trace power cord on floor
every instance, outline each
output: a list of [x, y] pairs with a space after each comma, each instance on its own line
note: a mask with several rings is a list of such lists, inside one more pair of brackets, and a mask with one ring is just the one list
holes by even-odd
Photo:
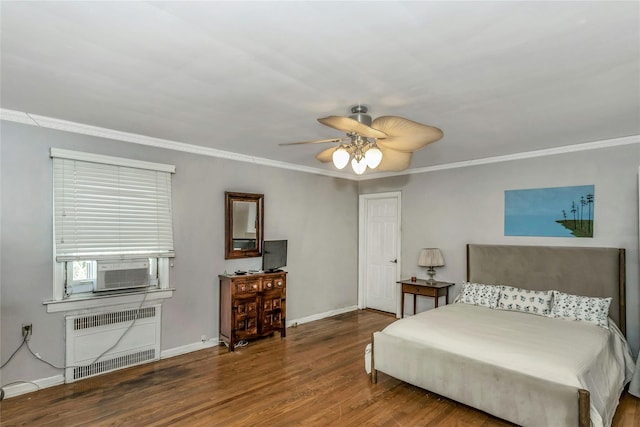
[[32, 381], [17, 380], [6, 384], [1, 388], [0, 389], [0, 401], [2, 401], [3, 400], [5, 396], [4, 387], [11, 385], [18, 384], [31, 384], [35, 386], [36, 390], [34, 391], [38, 391], [40, 390], [40, 386], [36, 383]]
[[[97, 363], [99, 359], [118, 345], [133, 326], [137, 320], [143, 305], [147, 297], [147, 293], [145, 293], [141, 302], [136, 310], [134, 318], [129, 326], [125, 330], [114, 344], [108, 348], [99, 355], [90, 363], [86, 365], [58, 366], [44, 359], [37, 353], [33, 352], [28, 343], [30, 334], [25, 334], [21, 343], [5, 362], [0, 367], [0, 369], [4, 368], [15, 356], [23, 346], [26, 346], [31, 355], [43, 363], [47, 364], [55, 369], [62, 370], [69, 368], [89, 367]], [[19, 383], [30, 383], [36, 386], [38, 391], [40, 388], [36, 383], [29, 381], [13, 381], [15, 382], [7, 383], [0, 387], [0, 400], [4, 400], [4, 387]], [[246, 341], [243, 346], [247, 346]]]
[[[1, 366], [0, 364], [0, 369], [4, 368], [14, 357], [25, 344], [27, 348], [29, 348], [28, 343], [28, 339], [31, 334], [25, 334], [21, 343], [14, 351], [7, 360]], [[0, 389], [0, 402], [4, 399], [5, 394], [4, 389], [5, 386], [21, 383], [28, 383], [32, 384], [36, 386], [36, 391], [40, 389], [37, 383], [30, 381], [23, 381], [17, 380], [19, 381], [14, 381], [4, 385]]]
[[[245, 340], [241, 340], [234, 344], [234, 349], [248, 346], [249, 342]], [[221, 340], [219, 340], [219, 344], [223, 344], [227, 347], [229, 347], [229, 343], [225, 341]]]

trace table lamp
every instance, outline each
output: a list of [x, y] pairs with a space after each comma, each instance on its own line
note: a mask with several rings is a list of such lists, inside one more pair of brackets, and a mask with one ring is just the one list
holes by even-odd
[[420, 253], [418, 261], [418, 266], [427, 267], [427, 273], [429, 277], [428, 282], [435, 282], [434, 276], [435, 274], [435, 267], [440, 267], [445, 265], [444, 259], [441, 252], [438, 248], [423, 248]]

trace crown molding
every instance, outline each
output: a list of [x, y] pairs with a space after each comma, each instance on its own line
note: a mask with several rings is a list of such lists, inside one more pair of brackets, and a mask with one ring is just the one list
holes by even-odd
[[38, 126], [38, 124], [26, 113], [13, 110], [4, 109], [0, 108], [0, 120], [3, 120]]
[[471, 160], [411, 169], [400, 172], [378, 173], [359, 177], [359, 181], [383, 178], [404, 175], [417, 174], [459, 168], [490, 164], [518, 160], [540, 157], [590, 150], [608, 148], [619, 146], [634, 144], [640, 144], [640, 135], [629, 136], [597, 141], [531, 151], [512, 154]]
[[73, 133], [81, 134], [166, 149], [207, 156], [267, 166], [344, 179], [355, 180], [354, 176], [346, 173], [310, 167], [274, 160], [231, 152], [207, 147], [170, 140], [114, 130], [95, 126], [12, 110], [0, 108], [0, 120], [4, 120]]
[[482, 165], [547, 156], [640, 143], [640, 135], [636, 135], [564, 146], [505, 155], [444, 164], [406, 170], [399, 172], [391, 172], [373, 173], [359, 176], [347, 173], [305, 166], [253, 156], [246, 155], [207, 147], [137, 134], [119, 131], [18, 111], [0, 108], [0, 120], [4, 120], [69, 132], [99, 137], [160, 148], [213, 157], [302, 172], [356, 181], [361, 181], [444, 170]]

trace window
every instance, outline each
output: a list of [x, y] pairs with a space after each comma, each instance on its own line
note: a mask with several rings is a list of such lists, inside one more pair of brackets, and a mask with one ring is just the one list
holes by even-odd
[[81, 261], [72, 261], [66, 262], [65, 267], [66, 271], [65, 294], [68, 295], [75, 293], [91, 292], [96, 284], [96, 279], [97, 263], [94, 259], [90, 261], [85, 260]]
[[148, 281], [150, 289], [169, 289], [168, 260], [174, 256], [171, 201], [171, 174], [176, 171], [173, 166], [51, 148], [51, 155], [53, 159], [55, 266], [54, 300], [66, 299], [72, 296], [91, 297], [101, 276], [98, 272], [98, 261], [119, 261], [148, 259]]

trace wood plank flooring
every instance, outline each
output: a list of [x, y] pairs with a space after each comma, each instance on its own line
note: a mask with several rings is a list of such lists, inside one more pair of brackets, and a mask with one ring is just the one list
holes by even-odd
[[[0, 426], [291, 426], [512, 426], [507, 422], [379, 373], [378, 384], [372, 385], [364, 371], [363, 354], [372, 332], [383, 328], [393, 321], [393, 317], [370, 311], [356, 311], [287, 329], [287, 338], [281, 339], [277, 333], [272, 337], [250, 342], [248, 346], [229, 354], [225, 347], [216, 347], [80, 381], [72, 384], [53, 387], [0, 402]], [[612, 424], [616, 427], [640, 427], [640, 400], [625, 393]]]

